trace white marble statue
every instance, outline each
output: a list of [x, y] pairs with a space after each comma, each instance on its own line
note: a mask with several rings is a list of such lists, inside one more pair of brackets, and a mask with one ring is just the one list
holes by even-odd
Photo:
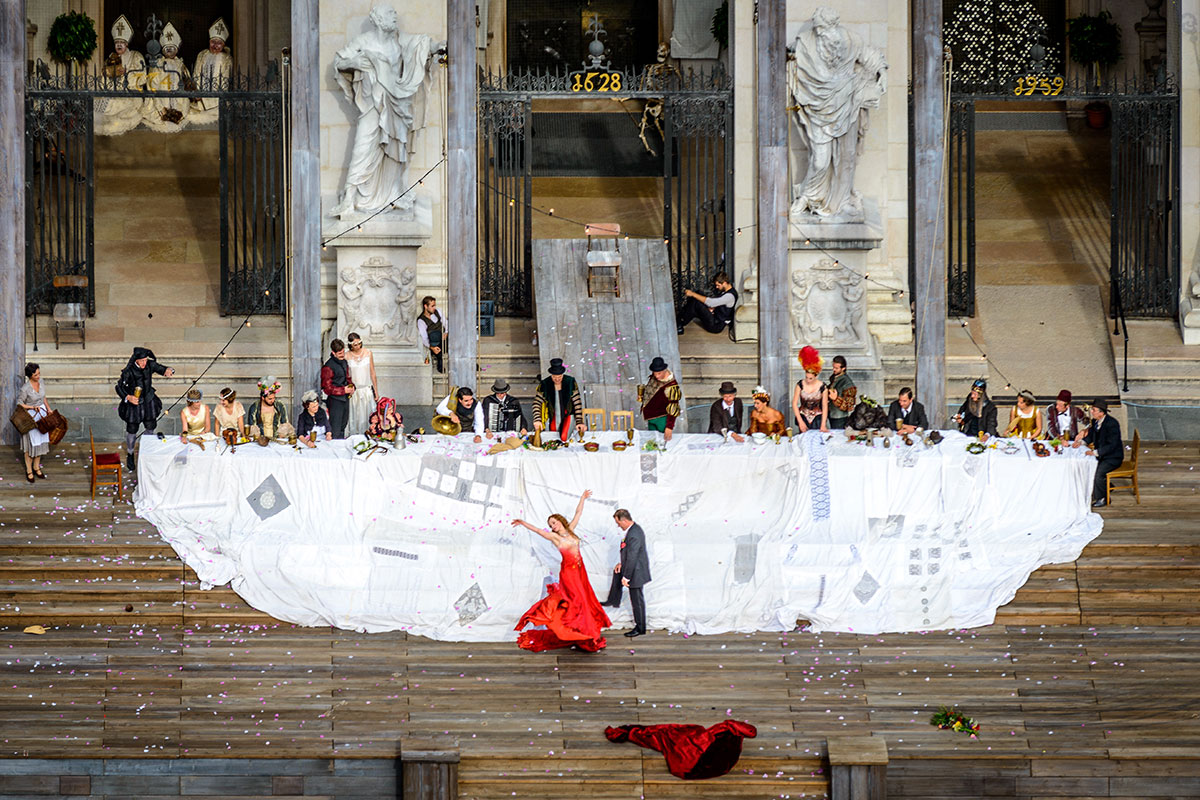
[[[120, 15], [111, 28], [114, 50], [105, 61], [104, 74], [110, 86], [116, 89], [140, 91], [144, 88], [147, 76], [144, 56], [128, 46], [133, 34], [132, 26], [124, 15]], [[136, 127], [142, 121], [144, 100], [140, 98], [126, 97], [97, 97], [94, 102], [94, 125], [96, 135], [115, 135], [124, 133]]]
[[807, 167], [802, 181], [794, 186], [792, 214], [831, 218], [841, 221], [854, 221], [863, 219], [861, 195], [854, 188], [855, 169], [868, 123], [868, 109], [878, 107], [886, 88], [887, 65], [882, 51], [864, 44], [860, 37], [843, 27], [836, 11], [819, 7], [800, 31], [794, 43], [794, 59], [787, 66], [788, 91], [807, 156]]
[[[228, 89], [233, 73], [233, 57], [225, 45], [230, 33], [223, 18], [218, 18], [209, 29], [209, 47], [197, 55], [193, 71], [193, 78], [199, 90], [210, 90], [223, 91]], [[190, 120], [191, 124], [200, 124], [217, 121], [219, 102], [218, 97], [204, 97], [192, 101]]]
[[[182, 40], [176, 28], [168, 21], [159, 36], [159, 42], [162, 48], [162, 56], [150, 71], [147, 84], [150, 93], [172, 91], [190, 88], [193, 83], [183, 58], [178, 55]], [[147, 127], [160, 132], [176, 132], [186, 125], [191, 103], [187, 98], [173, 97], [152, 97], [146, 102], [144, 120]]]
[[[425, 34], [409, 34], [399, 31], [396, 9], [388, 5], [377, 5], [369, 12], [374, 29], [358, 36], [334, 55], [335, 79], [359, 112], [348, 173], [339, 203], [330, 213], [335, 216], [374, 212], [389, 205], [406, 189], [405, 170], [413, 149], [413, 131], [424, 126], [424, 97], [430, 78], [431, 55], [441, 46]], [[415, 198], [411, 192], [395, 203], [398, 209], [410, 209]]]

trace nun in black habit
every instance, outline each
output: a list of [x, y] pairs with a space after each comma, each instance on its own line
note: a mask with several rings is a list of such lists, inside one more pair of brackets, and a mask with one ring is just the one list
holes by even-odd
[[175, 373], [174, 369], [158, 363], [153, 352], [146, 347], [135, 347], [127, 365], [123, 369], [115, 388], [116, 393], [120, 400], [117, 413], [126, 424], [127, 465], [131, 471], [135, 469], [134, 450], [139, 427], [143, 425], [146, 431], [155, 431], [162, 404], [153, 387], [152, 379], [155, 374], [171, 378]]

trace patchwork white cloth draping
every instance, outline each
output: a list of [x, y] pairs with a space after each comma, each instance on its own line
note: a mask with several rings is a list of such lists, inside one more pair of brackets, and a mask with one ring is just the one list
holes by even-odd
[[[1087, 506], [1096, 462], [1076, 449], [1038, 459], [1027, 442], [977, 455], [966, 452], [967, 437], [950, 432], [938, 446], [848, 443], [843, 436], [811, 432], [780, 443], [726, 443], [714, 435], [676, 435], [665, 452], [611, 451], [612, 434], [599, 434], [600, 452], [513, 450], [490, 455], [468, 437], [429, 436], [403, 450], [355, 454], [352, 440], [318, 443], [317, 449], [214, 443], [203, 450], [173, 438], [142, 438], [136, 506], [207, 585], [228, 584], [253, 606], [285, 621], [370, 631], [403, 630], [441, 640], [498, 641], [514, 639], [513, 624], [557, 574], [559, 555], [548, 542], [510, 523], [518, 515], [540, 526], [555, 511], [570, 518], [582, 489], [593, 490], [578, 527], [586, 568], [601, 600], [607, 592], [622, 535], [611, 513], [627, 507], [646, 532], [653, 579], [645, 591], [650, 626], [697, 633], [791, 629], [801, 618], [817, 629], [868, 633], [985, 626], [1039, 565], [1072, 561], [1101, 530], [1103, 521]], [[627, 601], [613, 621], [626, 624], [630, 615]]]

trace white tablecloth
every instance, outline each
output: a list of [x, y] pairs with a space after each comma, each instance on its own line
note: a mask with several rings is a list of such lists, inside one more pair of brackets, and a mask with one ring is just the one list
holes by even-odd
[[[512, 625], [557, 573], [559, 553], [541, 538], [509, 524], [518, 515], [542, 526], [550, 512], [571, 516], [581, 490], [594, 490], [578, 528], [585, 562], [598, 596], [605, 599], [622, 534], [611, 519], [614, 509], [625, 506], [646, 531], [653, 579], [645, 591], [650, 626], [697, 633], [792, 629], [797, 619], [809, 619], [815, 629], [873, 633], [986, 625], [1039, 565], [1073, 561], [1103, 526], [1087, 505], [1096, 462], [1078, 449], [1038, 459], [1024, 442], [1015, 453], [968, 454], [965, 437], [951, 432], [935, 447], [848, 443], [843, 436], [812, 432], [778, 444], [726, 443], [714, 435], [677, 435], [665, 453], [609, 450], [612, 434], [600, 434], [601, 452], [513, 450], [491, 456], [468, 438], [429, 437], [400, 451], [357, 456], [346, 442], [323, 442], [314, 450], [212, 443], [205, 449], [149, 436], [142, 438], [135, 506], [209, 586], [228, 583], [253, 606], [285, 621], [371, 631], [402, 629], [442, 640], [499, 641], [515, 638]], [[613, 621], [629, 619], [628, 599]]]

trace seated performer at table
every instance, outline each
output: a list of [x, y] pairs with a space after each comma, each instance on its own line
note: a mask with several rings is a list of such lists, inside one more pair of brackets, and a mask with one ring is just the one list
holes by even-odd
[[805, 346], [798, 352], [798, 359], [805, 373], [804, 378], [798, 382], [793, 391], [792, 404], [793, 413], [801, 433], [806, 432], [811, 429], [818, 429], [823, 432], [828, 432], [828, 412], [829, 400], [826, 386], [818, 377], [823, 365], [819, 352], [813, 346]]
[[1081, 408], [1072, 404], [1072, 393], [1064, 388], [1058, 394], [1055, 402], [1045, 409], [1043, 417], [1045, 424], [1045, 438], [1050, 439], [1058, 439], [1065, 442], [1074, 440], [1088, 425], [1087, 416]]
[[436, 414], [447, 416], [460, 425], [462, 432], [475, 433], [475, 441], [482, 441], [481, 435], [485, 428], [482, 405], [477, 403], [473, 391], [470, 387], [462, 387], [457, 390], [452, 399], [449, 395], [441, 401], [436, 408]]
[[190, 438], [201, 436], [212, 432], [212, 420], [207, 406], [202, 403], [203, 394], [200, 389], [193, 387], [187, 391], [185, 396], [186, 404], [180, 411], [181, 425], [181, 441], [185, 442]]
[[485, 427], [485, 436], [490, 439], [494, 433], [519, 433], [522, 437], [527, 433], [528, 424], [519, 400], [509, 394], [509, 383], [502, 378], [494, 381], [491, 394], [482, 400], [482, 410]]
[[1088, 454], [1094, 453], [1098, 459], [1092, 494], [1092, 507], [1104, 507], [1107, 503], [1107, 474], [1120, 466], [1124, 459], [1124, 451], [1119, 423], [1116, 419], [1109, 416], [1107, 401], [1102, 398], [1095, 398], [1091, 408], [1091, 425], [1079, 433], [1072, 446], [1077, 447], [1083, 442], [1089, 446]]
[[646, 384], [638, 386], [638, 399], [641, 406], [642, 415], [647, 425], [648, 429], [663, 433], [665, 441], [670, 441], [673, 435], [673, 429], [681, 411], [680, 402], [682, 398], [681, 389], [662, 357], [657, 355], [649, 366], [650, 375]]
[[987, 395], [987, 382], [981, 378], [974, 382], [968, 396], [954, 418], [961, 432], [972, 437], [982, 434], [984, 438], [997, 435], [997, 408]]
[[369, 436], [394, 442], [397, 435], [402, 428], [403, 420], [402, 414], [397, 411], [394, 399], [383, 397], [378, 400], [376, 410], [370, 414], [366, 434]]
[[220, 435], [226, 430], [231, 429], [235, 430], [239, 436], [244, 436], [245, 430], [245, 410], [241, 403], [237, 401], [237, 393], [229, 387], [225, 387], [220, 391], [218, 396], [219, 402], [213, 410], [213, 416], [216, 423], [214, 432]]
[[548, 370], [549, 376], [540, 382], [535, 393], [533, 412], [533, 428], [539, 431], [544, 429], [558, 432], [562, 440], [568, 440], [573, 426], [581, 435], [585, 430], [582, 399], [578, 381], [572, 376], [566, 374], [566, 369], [561, 358], [551, 358]]
[[278, 426], [289, 421], [289, 415], [285, 404], [277, 400], [277, 393], [281, 387], [280, 383], [274, 376], [268, 376], [257, 382], [261, 398], [248, 409], [246, 420], [247, 426], [257, 426], [260, 434], [269, 438], [275, 438]]
[[1043, 430], [1043, 418], [1041, 410], [1036, 407], [1036, 401], [1034, 395], [1027, 390], [1022, 390], [1018, 395], [1016, 404], [1011, 411], [1009, 424], [1004, 435], [1035, 439], [1040, 438]]
[[332, 440], [332, 433], [326, 411], [320, 407], [318, 391], [309, 389], [302, 396], [302, 409], [298, 417], [296, 425], [297, 436], [313, 445], [318, 439]]
[[720, 272], [715, 275], [713, 281], [717, 292], [711, 297], [689, 290], [685, 290], [686, 300], [677, 319], [677, 334], [682, 335], [687, 324], [694, 320], [705, 330], [710, 333], [721, 333], [733, 319], [734, 310], [738, 296], [725, 272]]
[[900, 391], [897, 399], [890, 404], [887, 418], [889, 427], [905, 435], [913, 433], [918, 428], [929, 429], [929, 423], [922, 403], [915, 400], [911, 387], [904, 387]]
[[[547, 586], [547, 596], [536, 603], [522, 616], [514, 629], [521, 632], [518, 638], [518, 647], [536, 652], [557, 648], [574, 646], [593, 653], [607, 646], [602, 630], [612, 624], [597, 599], [587, 574], [580, 549], [580, 538], [575, 532], [586, 500], [592, 494], [589, 489], [582, 494], [573, 519], [569, 522], [560, 514], [552, 514], [547, 521], [548, 530], [538, 528], [520, 519], [514, 519], [511, 525], [524, 527], [555, 545], [561, 555], [560, 580]], [[530, 624], [544, 626], [544, 630], [521, 631]]]
[[710, 421], [708, 432], [728, 436], [738, 443], [744, 441], [744, 437], [740, 435], [743, 424], [743, 417], [744, 409], [742, 400], [736, 397], [737, 389], [731, 381], [724, 381], [719, 388], [720, 399], [714, 402], [710, 408]]
[[754, 407], [750, 415], [750, 426], [747, 433], [752, 434], [760, 432], [769, 436], [785, 433], [785, 421], [782, 413], [770, 406], [770, 396], [762, 386], [757, 386], [752, 394]]

